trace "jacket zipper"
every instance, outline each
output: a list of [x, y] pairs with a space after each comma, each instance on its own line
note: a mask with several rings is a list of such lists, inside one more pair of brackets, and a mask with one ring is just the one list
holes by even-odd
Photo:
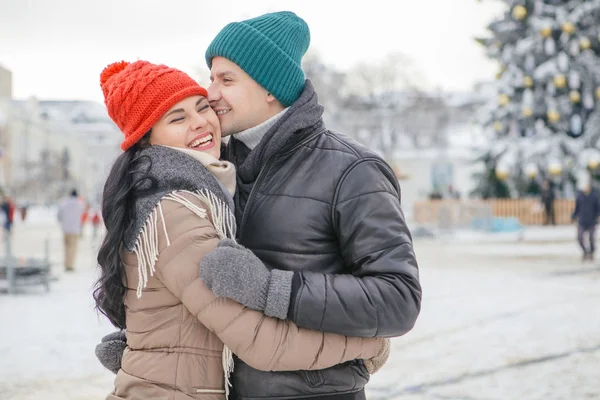
[[[260, 171], [258, 176], [252, 188], [246, 203], [242, 216], [242, 220], [239, 227], [238, 226], [239, 231], [238, 238], [241, 240], [243, 236], [245, 226], [247, 218], [249, 213], [251, 202], [254, 199], [257, 188], [261, 182], [261, 178], [264, 176], [265, 172], [269, 169], [271, 160], [278, 154], [274, 154], [266, 161], [263, 167]], [[288, 153], [293, 151], [307, 142], [312, 139], [319, 134], [323, 133], [328, 129], [322, 129], [310, 135], [299, 143], [289, 150], [279, 155], [284, 155]]]
[[196, 394], [225, 394], [225, 390], [223, 389], [205, 389], [197, 388], [195, 389], [194, 389]]

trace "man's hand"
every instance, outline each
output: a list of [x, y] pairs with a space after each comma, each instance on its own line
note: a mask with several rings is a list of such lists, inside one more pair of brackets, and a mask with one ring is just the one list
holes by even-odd
[[218, 296], [230, 298], [252, 309], [264, 312], [265, 315], [286, 320], [290, 301], [293, 272], [277, 270], [269, 271], [258, 257], [256, 257], [250, 250], [229, 239], [220, 240], [218, 247], [205, 255], [200, 264], [200, 279]]
[[96, 356], [103, 366], [115, 374], [118, 372], [121, 367], [123, 352], [127, 346], [126, 336], [125, 331], [119, 331], [106, 335], [101, 339], [101, 343], [96, 346], [95, 351]]

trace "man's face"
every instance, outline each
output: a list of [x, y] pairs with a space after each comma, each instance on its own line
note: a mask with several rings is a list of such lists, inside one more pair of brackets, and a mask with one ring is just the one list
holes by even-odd
[[273, 113], [269, 105], [273, 100], [270, 94], [234, 63], [222, 57], [216, 57], [212, 59], [211, 78], [211, 84], [208, 89], [208, 98], [211, 106], [218, 116], [221, 126], [222, 137], [240, 132], [258, 125], [270, 118]]

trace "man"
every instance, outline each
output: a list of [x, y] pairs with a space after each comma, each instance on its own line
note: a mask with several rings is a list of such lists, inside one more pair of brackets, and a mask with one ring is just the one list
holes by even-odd
[[461, 198], [461, 193], [453, 186], [455, 185], [450, 184], [448, 187], [448, 198], [451, 199], [456, 200], [460, 200]]
[[4, 221], [4, 230], [6, 235], [10, 235], [14, 221], [14, 215], [16, 206], [14, 202], [10, 196], [5, 195], [0, 206], [5, 215]]
[[65, 253], [64, 260], [65, 272], [74, 272], [74, 262], [76, 255], [77, 247], [77, 243], [81, 233], [82, 225], [82, 216], [84, 212], [84, 207], [82, 203], [78, 198], [77, 190], [72, 190], [69, 197], [68, 197], [61, 202], [58, 212], [58, 217], [64, 236], [64, 245]]
[[[239, 243], [251, 250], [245, 260], [235, 245], [224, 243], [204, 260], [201, 267], [201, 277], [218, 295], [230, 297], [250, 307], [292, 320], [301, 327], [353, 336], [400, 336], [413, 327], [420, 310], [421, 291], [411, 237], [400, 206], [400, 189], [391, 167], [368, 149], [326, 128], [322, 119], [323, 109], [310, 82], [305, 79], [300, 62], [310, 43], [309, 27], [292, 12], [278, 12], [227, 25], [212, 42], [206, 53], [212, 83], [208, 90], [210, 103], [219, 116], [223, 136], [231, 135], [224, 156], [236, 165], [238, 173], [238, 189], [235, 200]], [[233, 375], [233, 389], [239, 398], [293, 398], [362, 399], [368, 378], [359, 364], [342, 365], [323, 371], [276, 373], [257, 371], [237, 360]]]
[[[239, 245], [226, 241], [204, 258], [200, 270], [202, 279], [217, 295], [230, 297], [267, 315], [291, 319], [301, 327], [359, 337], [400, 336], [412, 329], [420, 310], [421, 290], [412, 242], [400, 205], [400, 188], [392, 170], [379, 156], [360, 145], [327, 129], [322, 120], [323, 109], [312, 86], [301, 69], [301, 60], [310, 43], [309, 27], [292, 12], [278, 12], [227, 25], [215, 38], [205, 53], [213, 84], [208, 88], [210, 104], [219, 116], [223, 136], [230, 138], [223, 156], [236, 165], [238, 174], [235, 203]], [[326, 398], [330, 400], [365, 399], [364, 386], [370, 379], [363, 364], [358, 361], [318, 371], [261, 372], [236, 359], [232, 376], [233, 398], [306, 399]], [[106, 337], [107, 346], [114, 344]]]
[[583, 252], [582, 261], [593, 261], [595, 249], [595, 232], [598, 218], [600, 215], [600, 198], [597, 191], [593, 190], [590, 183], [586, 183], [585, 187], [577, 195], [575, 208], [572, 215], [572, 220], [577, 221], [578, 227], [578, 242]]
[[556, 225], [554, 208], [555, 194], [554, 189], [550, 181], [546, 180], [543, 183], [541, 197], [541, 201], [544, 207], [545, 213], [545, 225]]

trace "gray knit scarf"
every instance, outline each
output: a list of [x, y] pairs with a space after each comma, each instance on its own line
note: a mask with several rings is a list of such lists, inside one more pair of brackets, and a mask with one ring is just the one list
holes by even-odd
[[[225, 205], [226, 214], [232, 214], [233, 203], [231, 197], [225, 194], [218, 180], [197, 160], [182, 152], [163, 146], [151, 146], [138, 153], [138, 161], [133, 174], [133, 180], [138, 179], [143, 176], [147, 176], [152, 179], [146, 179], [137, 187], [135, 197], [135, 219], [131, 227], [126, 231], [124, 243], [127, 250], [132, 252], [147, 220], [154, 211], [162, 198], [175, 191], [187, 191], [195, 193], [205, 193], [215, 201]], [[227, 237], [235, 237], [235, 232], [227, 232]], [[232, 224], [233, 230], [235, 230], [235, 224]]]

